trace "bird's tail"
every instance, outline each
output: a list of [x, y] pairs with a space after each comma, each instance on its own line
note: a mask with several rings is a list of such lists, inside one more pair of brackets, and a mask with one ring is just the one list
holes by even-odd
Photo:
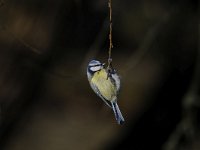
[[112, 104], [112, 108], [114, 112], [116, 120], [117, 120], [118, 124], [122, 125], [124, 122], [125, 121], [118, 106], [117, 102], [111, 102]]

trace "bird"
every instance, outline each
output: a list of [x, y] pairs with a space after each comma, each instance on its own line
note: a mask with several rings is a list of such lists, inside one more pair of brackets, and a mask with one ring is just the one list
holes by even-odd
[[108, 73], [107, 69], [105, 69], [105, 63], [101, 63], [100, 61], [96, 60], [92, 60], [88, 63], [87, 70], [87, 75], [89, 83], [94, 92], [113, 110], [117, 123], [121, 125], [123, 124], [125, 120], [124, 119], [117, 103], [117, 98], [120, 88], [120, 78], [117, 73], [115, 69], [111, 69], [109, 76]]

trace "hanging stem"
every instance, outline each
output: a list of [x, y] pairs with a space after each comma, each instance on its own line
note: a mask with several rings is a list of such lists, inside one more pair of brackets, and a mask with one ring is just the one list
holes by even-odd
[[110, 27], [109, 38], [110, 42], [109, 47], [109, 58], [111, 58], [111, 54], [113, 46], [112, 39], [112, 0], [109, 0], [108, 4], [109, 10], [109, 23]]
[[107, 65], [108, 77], [112, 76], [111, 75], [112, 67], [112, 57], [111, 57], [113, 45], [112, 38], [112, 0], [108, 0], [109, 14], [109, 26], [110, 30], [109, 35], [109, 44], [108, 59], [108, 67]]

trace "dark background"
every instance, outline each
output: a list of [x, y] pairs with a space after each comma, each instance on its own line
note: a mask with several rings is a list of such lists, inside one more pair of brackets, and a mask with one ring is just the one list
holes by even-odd
[[125, 0], [113, 0], [113, 41], [114, 47], [112, 52], [113, 64], [115, 68], [121, 76], [122, 84], [118, 102], [126, 121], [123, 126], [117, 125], [113, 113], [92, 91], [89, 86], [86, 75], [87, 63], [94, 58], [107, 63], [109, 42], [108, 35], [109, 29], [107, 0], [0, 0], [0, 150], [7, 150], [114, 150], [118, 149], [143, 150], [200, 150], [200, 136], [199, 132], [200, 124], [200, 102], [199, 98], [200, 56], [198, 36], [199, 32], [198, 28], [199, 22], [197, 1], [185, 0]]

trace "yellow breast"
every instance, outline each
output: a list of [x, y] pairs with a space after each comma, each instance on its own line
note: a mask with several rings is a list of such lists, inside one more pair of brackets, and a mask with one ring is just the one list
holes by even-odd
[[95, 85], [96, 85], [99, 90], [101, 94], [106, 100], [111, 101], [116, 100], [117, 93], [117, 89], [114, 85], [109, 78], [107, 80], [107, 73], [105, 69], [101, 69], [100, 71], [96, 72], [91, 80], [91, 82]]

